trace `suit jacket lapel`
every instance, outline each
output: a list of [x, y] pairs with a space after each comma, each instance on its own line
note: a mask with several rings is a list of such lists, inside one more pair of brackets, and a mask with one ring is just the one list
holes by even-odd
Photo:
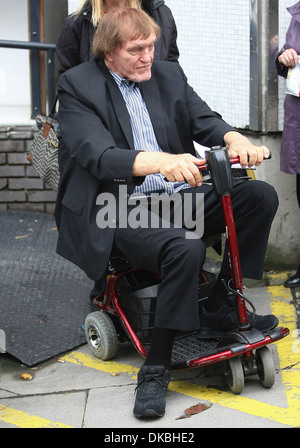
[[159, 90], [156, 80], [152, 78], [148, 81], [140, 84], [141, 89], [143, 97], [145, 101], [151, 120], [153, 127], [158, 143], [162, 150], [168, 151], [168, 143], [166, 131], [165, 126], [163, 110], [160, 97]]
[[108, 85], [112, 99], [112, 102], [117, 118], [126, 138], [130, 149], [134, 149], [134, 143], [129, 114], [127, 110], [126, 105], [123, 98], [121, 93], [116, 83], [113, 80], [108, 83]]
[[100, 60], [98, 63], [99, 68], [100, 68], [107, 80], [107, 84], [109, 89], [112, 100], [112, 104], [114, 108], [117, 119], [121, 127], [127, 141], [130, 149], [134, 149], [134, 143], [133, 136], [131, 128], [130, 118], [124, 101], [121, 93], [117, 85], [106, 66], [103, 60]]

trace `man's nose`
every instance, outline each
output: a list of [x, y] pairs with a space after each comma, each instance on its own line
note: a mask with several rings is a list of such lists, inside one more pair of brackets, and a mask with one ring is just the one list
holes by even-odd
[[153, 50], [145, 49], [141, 55], [141, 59], [146, 62], [148, 62], [152, 60], [153, 54]]

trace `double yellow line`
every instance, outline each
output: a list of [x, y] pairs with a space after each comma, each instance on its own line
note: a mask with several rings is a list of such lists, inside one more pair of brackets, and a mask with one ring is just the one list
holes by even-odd
[[28, 413], [7, 407], [0, 404], [0, 420], [13, 425], [20, 428], [70, 428], [70, 426], [55, 422], [50, 421], [46, 419], [41, 418], [37, 416], [28, 414]]
[[[286, 399], [282, 406], [276, 406], [240, 395], [235, 395], [231, 393], [201, 386], [194, 384], [190, 381], [170, 381], [169, 390], [202, 400], [207, 400], [213, 403], [250, 415], [263, 418], [293, 427], [300, 427], [300, 347], [299, 332], [296, 327], [296, 319], [294, 307], [291, 301], [290, 291], [280, 286], [270, 286], [268, 290], [272, 313], [278, 317], [281, 325], [290, 328], [290, 335], [276, 344], [278, 352], [282, 382], [286, 395]], [[71, 352], [62, 358], [67, 362], [72, 363], [112, 374], [126, 374], [135, 379], [139, 368], [115, 362], [104, 362], [92, 356], [77, 352]], [[0, 420], [20, 428], [70, 428], [70, 426], [60, 423], [47, 420], [0, 404]]]

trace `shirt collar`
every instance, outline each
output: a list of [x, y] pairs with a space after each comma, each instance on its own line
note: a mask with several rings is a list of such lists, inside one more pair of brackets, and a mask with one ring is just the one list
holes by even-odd
[[133, 88], [137, 85], [139, 84], [133, 81], [129, 81], [128, 79], [125, 79], [120, 76], [114, 72], [110, 70], [110, 72], [117, 84], [119, 88], [124, 84], [128, 86], [130, 82], [131, 83], [133, 83], [129, 85]]

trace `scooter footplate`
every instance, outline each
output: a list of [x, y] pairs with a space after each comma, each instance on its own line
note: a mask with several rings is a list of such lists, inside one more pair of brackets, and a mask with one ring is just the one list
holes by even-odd
[[175, 339], [172, 354], [172, 367], [180, 369], [181, 368], [187, 367], [188, 361], [199, 358], [203, 358], [224, 351], [224, 348], [218, 347], [219, 339], [201, 339], [201, 336], [197, 333], [192, 334], [188, 335]]
[[220, 361], [225, 360], [243, 353], [257, 349], [263, 346], [279, 340], [285, 337], [289, 334], [289, 328], [278, 327], [265, 334], [261, 333], [261, 337], [254, 341], [250, 342], [246, 340], [242, 342], [237, 339], [236, 343], [229, 339], [226, 343], [224, 338], [206, 340], [201, 338], [201, 334], [197, 333], [189, 334], [175, 339], [172, 354], [172, 369], [184, 369], [188, 367], [200, 367]]

